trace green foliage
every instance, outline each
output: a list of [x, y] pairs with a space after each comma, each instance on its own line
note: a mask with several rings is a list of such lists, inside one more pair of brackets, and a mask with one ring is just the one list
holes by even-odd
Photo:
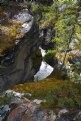
[[68, 73], [69, 78], [74, 82], [79, 83], [81, 84], [81, 63], [80, 62], [76, 62], [75, 64], [71, 66], [71, 70], [70, 73]]
[[81, 75], [79, 73], [75, 72], [71, 72], [67, 75], [69, 76], [71, 81], [78, 83], [81, 83]]
[[[47, 27], [52, 26], [53, 28], [54, 35], [53, 33], [52, 35], [52, 39], [51, 41], [55, 43], [56, 47], [57, 48], [55, 48], [58, 54], [58, 55], [62, 55], [62, 58], [58, 57], [60, 62], [62, 63], [62, 65], [66, 67], [66, 65], [68, 62], [67, 56], [68, 54], [68, 50], [70, 50], [69, 46], [72, 41], [74, 44], [74, 39], [78, 39], [78, 43], [75, 43], [74, 46], [76, 50], [78, 47], [79, 51], [81, 49], [80, 44], [81, 46], [81, 35], [80, 37], [81, 29], [81, 22], [79, 18], [80, 13], [81, 15], [80, 4], [79, 6], [78, 1], [75, 2], [71, 0], [61, 0], [63, 1], [59, 0], [54, 0], [52, 5], [50, 6], [43, 5], [41, 6], [42, 8], [42, 20], [41, 18], [40, 23], [39, 25], [41, 29], [43, 29]], [[49, 61], [53, 61], [53, 59], [49, 59], [50, 57], [48, 53], [45, 58]]]
[[45, 98], [47, 101], [48, 105], [54, 108], [54, 107], [63, 108], [65, 107], [70, 108], [74, 108], [78, 106], [80, 106], [81, 108], [81, 104], [80, 100], [81, 102], [81, 97], [80, 96], [81, 92], [80, 89], [78, 89], [75, 85], [71, 84], [69, 86], [69, 83], [65, 83], [60, 86], [56, 86], [55, 88], [52, 88], [46, 96]]
[[39, 5], [33, 2], [32, 5], [32, 11], [36, 14], [38, 14], [39, 6]]
[[[0, 54], [1, 54], [5, 53], [5, 49], [6, 50], [13, 47], [15, 43], [15, 40], [18, 38], [22, 37], [24, 33], [23, 32], [22, 33], [20, 29], [23, 24], [23, 22], [17, 21], [13, 21], [12, 19], [14, 15], [15, 14], [17, 14], [13, 12], [17, 12], [22, 8], [14, 5], [8, 6], [3, 5], [1, 6], [0, 7], [0, 17], [1, 21], [0, 28]], [[7, 10], [7, 14], [6, 12]], [[9, 10], [9, 14], [8, 12]], [[11, 15], [12, 17], [10, 17]]]
[[[13, 89], [19, 92], [23, 92], [26, 93], [26, 97], [30, 99], [39, 99], [46, 100], [46, 102], [41, 104], [42, 108], [44, 108], [55, 109], [66, 108], [73, 109], [77, 109], [81, 107], [81, 85], [72, 83], [73, 82], [66, 81], [56, 80], [55, 82], [54, 77], [50, 76], [52, 77], [47, 78], [47, 79], [37, 83], [24, 84], [18, 85]], [[27, 93], [31, 93], [32, 95], [30, 98], [27, 94]]]
[[0, 96], [0, 107], [2, 105], [9, 104], [9, 103], [11, 99], [11, 97], [4, 95], [6, 96]]
[[51, 25], [54, 25], [56, 21], [56, 14], [54, 6], [53, 7], [54, 3], [52, 6], [42, 6], [43, 11], [42, 12], [42, 18], [40, 22], [40, 28], [43, 29]]
[[50, 64], [54, 63], [54, 58], [56, 54], [56, 51], [52, 50], [48, 50], [44, 58], [46, 62]]
[[81, 62], [76, 62], [75, 65], [77, 70], [81, 70]]

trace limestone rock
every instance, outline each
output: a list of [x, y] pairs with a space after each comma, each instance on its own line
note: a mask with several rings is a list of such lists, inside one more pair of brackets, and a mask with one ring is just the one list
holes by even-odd
[[[25, 8], [22, 4], [23, 7], [20, 6], [20, 3], [19, 5], [11, 4], [8, 3], [8, 4], [4, 10], [3, 13], [5, 14], [4, 17], [6, 16], [6, 18], [2, 19], [1, 24], [1, 32], [2, 30], [6, 37], [6, 33], [7, 35], [7, 36], [12, 43], [13, 40], [13, 46], [8, 46], [9, 43], [6, 40], [5, 42], [5, 37], [3, 42], [2, 40], [2, 44], [6, 45], [4, 46], [0, 45], [0, 46], [4, 48], [2, 48], [1, 52], [5, 51], [5, 52], [2, 57], [1, 53], [0, 56], [0, 64], [3, 66], [0, 66], [0, 91], [2, 91], [8, 89], [14, 85], [21, 83], [23, 83], [27, 81], [33, 81], [34, 76], [35, 72], [35, 71], [32, 65], [32, 61], [31, 57], [35, 51], [39, 48], [40, 43], [41, 43], [39, 39], [39, 31], [34, 19], [34, 16], [31, 15], [27, 8], [27, 5]], [[7, 21], [9, 23], [8, 21], [10, 18], [11, 23], [10, 24], [12, 26], [7, 25], [3, 26]], [[11, 40], [12, 36], [14, 38]], [[4, 4], [1, 6], [5, 6]], [[12, 33], [9, 32], [12, 31]], [[6, 22], [5, 21], [3, 20], [6, 20]], [[17, 31], [16, 29], [17, 27]], [[14, 36], [13, 34], [14, 32]], [[2, 36], [3, 38], [3, 35]], [[5, 44], [6, 43], [8, 44]]]
[[[29, 101], [28, 99], [28, 101], [23, 104], [22, 104], [12, 111], [8, 117], [8, 120], [6, 121], [54, 121], [56, 118], [55, 112], [54, 114], [53, 111], [48, 111], [41, 109], [40, 104], [36, 104], [38, 103], [34, 101]], [[40, 100], [39, 101], [40, 103]]]
[[60, 116], [68, 113], [70, 112], [66, 109], [61, 109], [63, 110], [60, 110], [59, 114], [58, 112], [58, 117], [62, 117]]

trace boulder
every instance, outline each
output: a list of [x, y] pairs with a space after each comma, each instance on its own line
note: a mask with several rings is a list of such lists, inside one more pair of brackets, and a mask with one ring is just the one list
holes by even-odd
[[11, 111], [7, 119], [7, 121], [77, 121], [75, 120], [80, 121], [81, 119], [81, 112], [78, 112], [70, 113], [69, 110], [65, 109], [60, 110], [56, 115], [55, 112], [53, 110], [47, 109], [43, 109], [41, 108], [41, 104], [40, 102], [42, 101], [35, 99], [37, 100], [32, 101], [27, 99], [25, 99], [24, 103], [23, 103], [13, 110]]
[[7, 121], [55, 121], [53, 120], [57, 117], [56, 116], [53, 112], [54, 111], [48, 111], [41, 109], [40, 105], [35, 102], [31, 101], [26, 102], [28, 103], [22, 104], [12, 111], [8, 117]]

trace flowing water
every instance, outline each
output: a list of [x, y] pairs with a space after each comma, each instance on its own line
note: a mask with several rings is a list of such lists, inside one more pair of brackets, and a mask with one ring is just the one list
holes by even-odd
[[[34, 81], [36, 82], [45, 78], [51, 74], [53, 70], [53, 67], [52, 67], [44, 61], [44, 58], [43, 60], [40, 67], [39, 71], [34, 75]], [[45, 50], [44, 50], [41, 48], [40, 48], [42, 56], [43, 58], [46, 53]]]

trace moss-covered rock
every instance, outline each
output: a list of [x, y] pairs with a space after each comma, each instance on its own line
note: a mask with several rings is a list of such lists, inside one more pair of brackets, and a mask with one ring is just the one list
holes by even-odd
[[[13, 19], [14, 15], [14, 13], [11, 11], [13, 11], [13, 7], [11, 8], [6, 8], [4, 5], [3, 9], [0, 10], [1, 11], [0, 14], [0, 24], [1, 22], [0, 27], [0, 55], [6, 50], [11, 47], [15, 45], [15, 43], [16, 39], [22, 36], [23, 34], [20, 29], [20, 28], [23, 24], [23, 22], [14, 21]], [[16, 8], [17, 11], [16, 11], [15, 10], [15, 14], [18, 14], [16, 12], [17, 12], [19, 11], [17, 9], [19, 8]], [[6, 11], [8, 11], [9, 10], [8, 14]]]

